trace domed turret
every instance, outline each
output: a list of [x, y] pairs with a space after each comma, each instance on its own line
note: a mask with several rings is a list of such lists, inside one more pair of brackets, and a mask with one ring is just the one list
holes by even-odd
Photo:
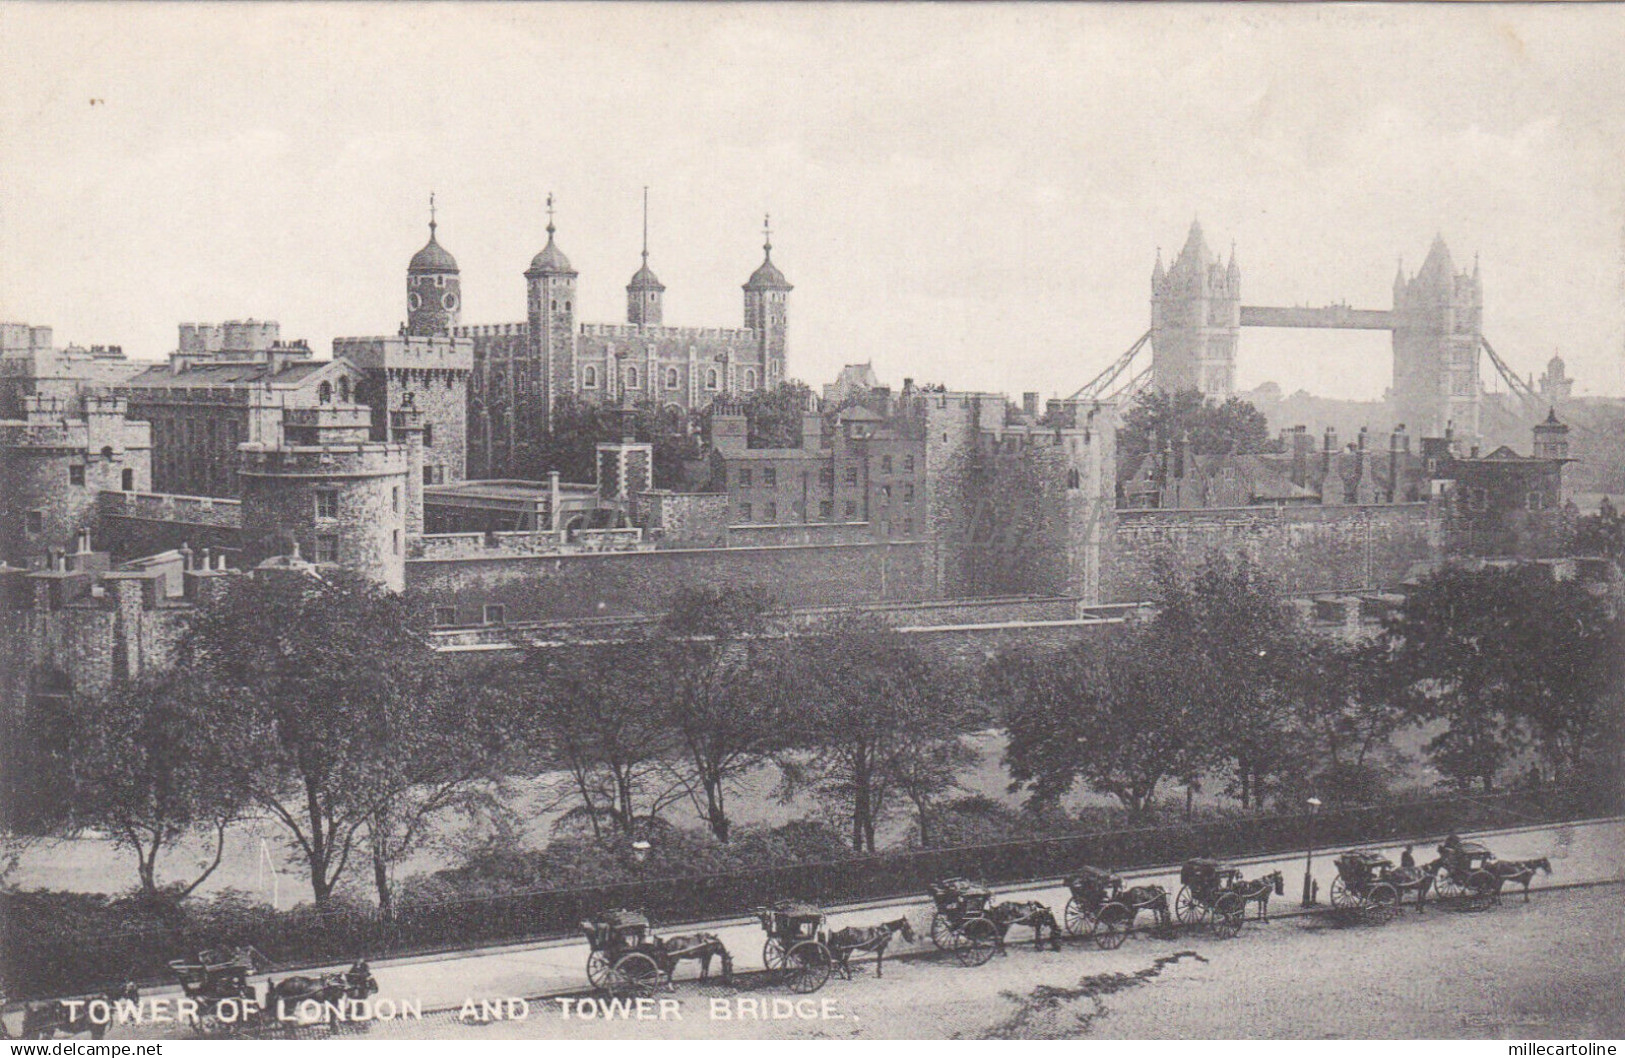
[[528, 278], [543, 275], [577, 275], [569, 260], [555, 245], [555, 228], [552, 212], [552, 198], [551, 193], [548, 197], [548, 223], [546, 229], [548, 238], [546, 246], [534, 256], [530, 265], [525, 274]]
[[758, 351], [764, 370], [763, 380], [765, 387], [770, 388], [784, 380], [787, 351], [787, 294], [793, 287], [771, 260], [770, 218], [764, 218], [764, 260], [744, 286], [744, 325], [757, 333]]
[[438, 243], [434, 197], [430, 194], [430, 235], [428, 243], [413, 256], [408, 266], [408, 316], [407, 333], [414, 336], [447, 336], [457, 324], [460, 307], [460, 278], [458, 266], [453, 256]]

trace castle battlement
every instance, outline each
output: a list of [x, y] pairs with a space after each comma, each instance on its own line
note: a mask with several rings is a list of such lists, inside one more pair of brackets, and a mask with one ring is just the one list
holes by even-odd
[[333, 359], [345, 358], [362, 370], [433, 370], [468, 371], [472, 369], [472, 341], [467, 337], [413, 336], [355, 337], [335, 338], [333, 342]]
[[102, 491], [97, 496], [98, 513], [103, 517], [122, 517], [158, 521], [217, 526], [225, 528], [239, 528], [242, 523], [240, 500], [224, 498], [137, 492]]
[[529, 332], [529, 324], [525, 322], [513, 323], [459, 326], [452, 329], [453, 337], [462, 338], [505, 336], [526, 336]]
[[590, 324], [584, 323], [579, 326], [582, 336], [654, 340], [666, 339], [697, 340], [749, 341], [756, 339], [756, 331], [748, 328], [641, 326], [631, 324]]
[[394, 476], [404, 474], [407, 468], [408, 448], [405, 444], [378, 442], [364, 442], [350, 445], [285, 446], [275, 447], [250, 443], [240, 446], [241, 460], [240, 475], [254, 477], [309, 477], [314, 478]]

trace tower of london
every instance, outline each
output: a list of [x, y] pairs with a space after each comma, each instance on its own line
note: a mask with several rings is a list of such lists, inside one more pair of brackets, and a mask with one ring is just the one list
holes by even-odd
[[408, 312], [407, 337], [463, 337], [472, 342], [472, 369], [467, 386], [467, 477], [522, 477], [535, 474], [536, 443], [549, 428], [560, 401], [653, 403], [685, 413], [704, 409], [717, 399], [738, 399], [786, 379], [787, 295], [793, 288], [772, 259], [771, 230], [764, 222], [763, 260], [743, 286], [743, 327], [675, 327], [664, 325], [664, 286], [650, 266], [646, 226], [642, 262], [626, 286], [626, 323], [578, 322], [577, 272], [558, 244], [550, 197], [546, 243], [524, 271], [527, 316], [523, 322], [465, 325], [460, 321], [460, 273], [455, 258], [439, 243], [433, 219], [428, 243], [410, 260], [407, 279]]

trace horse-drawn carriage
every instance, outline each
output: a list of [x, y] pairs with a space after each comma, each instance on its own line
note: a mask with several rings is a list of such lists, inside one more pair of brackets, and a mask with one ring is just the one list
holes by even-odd
[[763, 948], [763, 963], [765, 968], [794, 992], [804, 994], [817, 991], [827, 982], [835, 961], [829, 942], [824, 913], [817, 906], [799, 901], [786, 900], [754, 910], [767, 936]]
[[269, 969], [269, 960], [251, 946], [201, 951], [194, 961], [172, 960], [166, 964], [181, 986], [185, 996], [197, 1003], [197, 1032], [206, 1037], [214, 1037], [253, 1027], [263, 1016], [256, 989], [249, 983], [249, 977]]
[[1153, 911], [1160, 927], [1171, 924], [1167, 891], [1156, 885], [1124, 887], [1121, 877], [1087, 864], [1064, 880], [1071, 894], [1064, 912], [1066, 931], [1073, 936], [1089, 935], [1100, 949], [1115, 949], [1121, 945], [1141, 911]]
[[935, 905], [929, 930], [931, 938], [937, 949], [951, 951], [962, 965], [971, 966], [985, 964], [1000, 946], [1000, 932], [988, 913], [993, 894], [987, 887], [961, 877], [953, 877], [928, 885], [928, 891]]
[[1462, 842], [1453, 835], [1437, 848], [1438, 858], [1428, 866], [1437, 900], [1468, 910], [1482, 910], [1497, 902], [1502, 881], [1495, 867], [1495, 858], [1487, 846], [1474, 842]]
[[1245, 917], [1246, 899], [1241, 891], [1244, 886], [1241, 869], [1209, 858], [1186, 860], [1181, 869], [1181, 889], [1176, 898], [1175, 913], [1180, 924], [1190, 926], [1208, 924], [1216, 937], [1226, 939], [1234, 936], [1241, 930]]
[[604, 912], [580, 925], [591, 949], [586, 964], [587, 977], [593, 986], [614, 996], [651, 996], [662, 987], [665, 976], [665, 950], [653, 933], [648, 917], [641, 911], [618, 908]]
[[331, 1026], [339, 1023], [338, 1009], [345, 1001], [365, 999], [379, 990], [366, 960], [359, 959], [343, 972], [333, 971], [316, 975], [292, 975], [279, 981], [267, 980], [263, 1003], [248, 978], [271, 968], [269, 960], [251, 945], [199, 952], [195, 960], [172, 960], [167, 964], [188, 998], [198, 1002], [196, 1030], [204, 1037], [229, 1036], [324, 1021]]
[[1375, 924], [1388, 921], [1398, 912], [1402, 892], [1408, 889], [1417, 892], [1419, 908], [1424, 896], [1427, 877], [1419, 872], [1415, 878], [1398, 870], [1391, 860], [1368, 848], [1344, 851], [1334, 862], [1337, 873], [1329, 891], [1332, 908], [1357, 915], [1363, 920]]

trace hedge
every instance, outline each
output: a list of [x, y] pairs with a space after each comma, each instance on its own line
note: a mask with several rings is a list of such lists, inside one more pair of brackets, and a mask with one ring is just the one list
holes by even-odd
[[1323, 849], [1527, 823], [1547, 823], [1621, 812], [1619, 791], [1582, 787], [1452, 796], [1294, 814], [1261, 815], [955, 848], [928, 849], [725, 873], [653, 877], [579, 888], [518, 891], [498, 896], [401, 903], [388, 921], [370, 907], [298, 908], [285, 912], [247, 905], [202, 912], [183, 910], [172, 926], [95, 934], [76, 930], [42, 904], [42, 894], [0, 894], [0, 967], [5, 993], [15, 998], [84, 994], [119, 979], [167, 983], [166, 962], [211, 947], [252, 943], [281, 967], [293, 967], [569, 936], [580, 921], [609, 906], [641, 907], [661, 925], [738, 916], [775, 899], [796, 897], [827, 905], [922, 894], [930, 881], [959, 874], [998, 884], [1062, 876], [1084, 863], [1124, 870], [1176, 863], [1197, 854], [1227, 857], [1305, 850], [1311, 842]]

